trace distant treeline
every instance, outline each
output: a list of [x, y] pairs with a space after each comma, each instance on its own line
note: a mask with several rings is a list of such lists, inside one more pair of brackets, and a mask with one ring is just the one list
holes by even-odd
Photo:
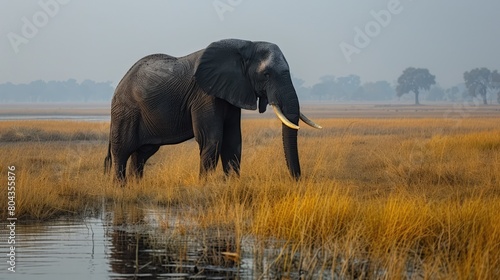
[[[419, 105], [419, 98], [425, 102], [458, 102], [469, 101], [473, 98], [478, 97], [482, 98], [484, 104], [491, 103], [495, 100], [500, 104], [500, 76], [497, 70], [491, 71], [486, 68], [478, 68], [464, 73], [464, 83], [448, 88], [443, 88], [435, 83], [435, 76], [431, 75], [427, 69], [417, 69], [410, 67], [402, 73], [395, 85], [385, 80], [380, 81], [363, 83], [358, 75], [352, 75], [340, 77], [328, 76], [322, 77], [319, 82], [311, 86], [306, 86], [304, 81], [296, 77], [292, 77], [293, 83], [300, 100], [327, 100], [337, 102], [387, 102], [393, 100], [411, 101], [415, 97], [415, 103]], [[109, 102], [113, 96], [114, 88], [111, 82], [97, 82], [90, 80], [85, 80], [79, 84], [74, 78], [66, 81], [35, 81], [28, 84], [16, 84], [8, 83], [0, 84], [0, 103], [22, 102]]]
[[495, 99], [500, 105], [500, 72], [486, 68], [476, 68], [463, 73], [464, 83], [444, 89], [436, 83], [436, 76], [432, 75], [427, 68], [421, 68], [407, 67], [397, 80], [396, 85], [392, 85], [386, 81], [369, 82], [362, 84], [359, 76], [355, 75], [351, 75], [343, 77], [325, 76], [321, 78], [320, 82], [310, 87], [304, 86], [304, 81], [297, 78], [293, 78], [296, 89], [301, 99], [320, 100], [347, 101], [386, 101], [394, 99], [408, 100], [412, 94], [416, 104], [420, 104], [419, 100], [439, 102], [445, 101], [452, 102], [456, 102], [471, 101], [476, 98], [481, 99], [483, 104], [491, 104]]
[[[327, 76], [321, 77], [320, 82], [308, 87], [304, 85], [304, 81], [295, 77], [293, 79], [296, 90], [301, 100], [326, 100], [342, 102], [347, 102], [351, 101], [358, 102], [364, 102], [362, 101], [372, 102], [397, 100], [412, 101], [413, 97], [408, 95], [398, 96], [396, 92], [396, 86], [384, 80], [373, 82], [362, 83], [360, 77], [356, 75], [350, 75], [342, 77]], [[422, 92], [422, 100], [430, 102], [458, 102], [470, 99], [471, 97], [467, 91], [464, 84], [459, 84], [450, 88], [443, 88], [438, 85], [434, 85], [427, 91]]]
[[113, 96], [114, 89], [110, 82], [97, 82], [90, 80], [85, 80], [79, 84], [75, 79], [70, 79], [66, 81], [47, 81], [39, 80], [26, 84], [16, 84], [8, 83], [0, 84], [0, 102], [4, 103], [19, 102], [109, 102]]
[[319, 82], [309, 87], [304, 86], [304, 81], [294, 77], [293, 80], [297, 92], [301, 100], [320, 100], [345, 101], [386, 101], [395, 99], [396, 93], [394, 89], [389, 82], [386, 81], [370, 82], [362, 84], [360, 76], [354, 75], [350, 75], [343, 77], [325, 76], [321, 78]]

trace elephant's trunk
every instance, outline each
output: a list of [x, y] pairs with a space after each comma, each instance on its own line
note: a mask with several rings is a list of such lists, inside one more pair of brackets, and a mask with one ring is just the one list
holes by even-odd
[[297, 136], [298, 130], [290, 128], [282, 123], [282, 130], [283, 144], [285, 156], [288, 168], [291, 174], [294, 178], [298, 180], [301, 175], [300, 164], [298, 154]]
[[297, 137], [300, 112], [298, 99], [290, 80], [290, 86], [281, 89], [276, 92], [276, 100], [275, 111], [280, 119], [282, 120], [282, 135], [284, 151], [286, 162], [291, 175], [298, 180], [301, 175], [300, 165], [298, 153]]

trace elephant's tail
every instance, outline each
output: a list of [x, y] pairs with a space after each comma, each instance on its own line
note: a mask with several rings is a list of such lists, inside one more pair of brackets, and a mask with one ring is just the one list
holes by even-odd
[[111, 151], [110, 153], [111, 145], [111, 140], [109, 140], [108, 145], [108, 150], [107, 155], [104, 161], [104, 174], [108, 174], [106, 173], [110, 172], [112, 166]]

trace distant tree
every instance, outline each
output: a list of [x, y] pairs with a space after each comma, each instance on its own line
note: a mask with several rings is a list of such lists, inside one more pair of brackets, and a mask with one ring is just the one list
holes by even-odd
[[445, 94], [445, 99], [449, 101], [454, 102], [458, 101], [458, 95], [460, 91], [458, 87], [457, 86], [453, 86], [453, 87], [446, 89]]
[[487, 104], [487, 97], [486, 97], [489, 80], [491, 72], [488, 68], [476, 68], [470, 71], [466, 71], [463, 76], [464, 76], [465, 83], [469, 93], [472, 97], [481, 96], [484, 104]]
[[361, 80], [359, 76], [355, 75], [348, 75], [350, 76], [340, 77], [336, 78], [336, 83], [340, 89], [341, 99], [350, 100], [358, 100], [362, 99], [362, 95]]
[[491, 73], [490, 78], [490, 82], [492, 89], [496, 90], [497, 92], [497, 101], [499, 105], [500, 103], [500, 73], [496, 70], [495, 70]]
[[445, 90], [438, 85], [436, 85], [431, 87], [426, 97], [426, 100], [431, 101], [440, 101], [444, 100], [445, 96]]
[[435, 76], [430, 74], [429, 70], [427, 69], [409, 67], [403, 71], [403, 73], [398, 79], [398, 84], [396, 88], [396, 92], [398, 97], [400, 97], [404, 94], [414, 92], [415, 96], [415, 105], [419, 105], [419, 94], [421, 90], [429, 90], [431, 85], [435, 85]]
[[319, 100], [330, 99], [335, 95], [336, 91], [335, 89], [336, 87], [335, 77], [333, 76], [324, 76], [320, 78], [320, 82], [314, 85], [311, 90], [311, 95], [316, 96]]
[[37, 102], [46, 101], [47, 99], [47, 85], [45, 81], [41, 80], [35, 80], [37, 81], [33, 81], [27, 85], [26, 95], [27, 95], [29, 102]]
[[80, 102], [82, 101], [80, 93], [81, 90], [78, 83], [75, 79], [69, 79], [66, 81], [57, 82], [54, 86], [59, 94], [61, 98], [60, 100], [64, 100], [63, 102], [67, 101]]
[[370, 82], [363, 84], [362, 89], [363, 87], [364, 99], [367, 100], [373, 101], [378, 100], [389, 100], [393, 98], [395, 93], [394, 89], [393, 88], [388, 81], [378, 81], [376, 82]]
[[[483, 104], [488, 104], [487, 100], [487, 96], [489, 91], [495, 91], [500, 89], [500, 75], [497, 70], [491, 71], [487, 68], [483, 67], [484, 68], [476, 68], [471, 70], [464, 73], [464, 78], [465, 84], [468, 90], [469, 95], [473, 97], [481, 96], [483, 100]], [[500, 91], [496, 94], [498, 95], [497, 100], [500, 104]]]

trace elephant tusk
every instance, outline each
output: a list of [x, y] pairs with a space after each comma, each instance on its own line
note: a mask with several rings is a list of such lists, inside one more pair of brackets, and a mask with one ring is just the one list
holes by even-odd
[[322, 126], [319, 125], [315, 123], [304, 115], [303, 113], [300, 113], [300, 119], [304, 122], [310, 126], [318, 129], [322, 129]]
[[277, 105], [272, 105], [273, 108], [275, 113], [279, 119], [280, 119], [282, 123], [290, 128], [298, 130], [299, 128], [299, 126], [294, 124], [286, 118], [282, 112]]

